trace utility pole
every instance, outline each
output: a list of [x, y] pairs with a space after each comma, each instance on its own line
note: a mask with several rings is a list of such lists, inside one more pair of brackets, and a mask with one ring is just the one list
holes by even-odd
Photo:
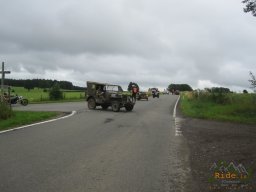
[[4, 97], [3, 99], [4, 93], [4, 82], [5, 74], [9, 74], [12, 72], [8, 71], [4, 71], [4, 62], [2, 62], [2, 71], [0, 71], [1, 75], [2, 73], [1, 84], [1, 94], [2, 98], [1, 96], [1, 102], [3, 102], [3, 101]]

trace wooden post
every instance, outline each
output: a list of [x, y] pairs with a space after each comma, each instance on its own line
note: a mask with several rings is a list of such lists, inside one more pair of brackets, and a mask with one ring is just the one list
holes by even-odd
[[2, 70], [0, 72], [2, 74], [1, 83], [1, 102], [3, 102], [3, 98], [4, 99], [3, 97], [4, 93], [4, 82], [5, 74], [9, 74], [12, 72], [8, 71], [4, 71], [4, 62], [2, 62]]
[[8, 96], [9, 106], [11, 110], [11, 88], [12, 87], [8, 86]]
[[4, 62], [2, 62], [2, 69], [1, 74], [2, 72], [1, 85], [1, 94], [3, 98], [4, 92]]

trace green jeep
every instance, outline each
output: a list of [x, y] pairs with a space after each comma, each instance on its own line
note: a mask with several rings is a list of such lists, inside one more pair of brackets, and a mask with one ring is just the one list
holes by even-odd
[[137, 95], [137, 99], [140, 100], [144, 99], [148, 101], [148, 93], [146, 92], [139, 92]]
[[121, 87], [122, 86], [103, 83], [102, 83], [87, 81], [87, 96], [88, 108], [90, 109], [94, 109], [98, 106], [100, 106], [104, 109], [106, 109], [110, 106], [111, 106], [113, 111], [118, 113], [123, 106], [127, 111], [132, 111], [135, 104], [132, 99], [130, 94], [129, 93], [125, 93]]

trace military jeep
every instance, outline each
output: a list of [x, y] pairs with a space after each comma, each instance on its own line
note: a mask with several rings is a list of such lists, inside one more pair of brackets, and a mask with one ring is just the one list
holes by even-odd
[[142, 91], [137, 94], [137, 99], [140, 100], [144, 99], [148, 101], [148, 93], [146, 92], [142, 92]]
[[158, 88], [151, 88], [152, 97], [155, 98], [155, 97], [159, 98], [159, 92]]
[[123, 106], [127, 111], [132, 111], [135, 103], [133, 101], [130, 94], [124, 93], [123, 89], [119, 85], [115, 85], [104, 83], [92, 82], [88, 81], [87, 84], [87, 97], [86, 99], [88, 103], [88, 108], [90, 109], [94, 109], [98, 106], [100, 106], [104, 109], [106, 110], [107, 108], [111, 106], [113, 111], [118, 113]]

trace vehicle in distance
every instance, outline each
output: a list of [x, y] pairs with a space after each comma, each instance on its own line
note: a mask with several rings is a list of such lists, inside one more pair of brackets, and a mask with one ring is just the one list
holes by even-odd
[[88, 108], [90, 109], [94, 109], [98, 106], [100, 106], [104, 109], [106, 109], [111, 106], [113, 111], [118, 113], [123, 106], [127, 111], [132, 111], [134, 107], [135, 104], [132, 99], [130, 94], [125, 93], [121, 87], [121, 86], [112, 84], [102, 83], [87, 81], [87, 97], [86, 99], [88, 103]]
[[151, 88], [152, 97], [155, 98], [155, 97], [159, 98], [159, 92], [158, 88]]
[[140, 100], [144, 99], [148, 101], [148, 93], [146, 92], [139, 92], [137, 96], [137, 99]]

